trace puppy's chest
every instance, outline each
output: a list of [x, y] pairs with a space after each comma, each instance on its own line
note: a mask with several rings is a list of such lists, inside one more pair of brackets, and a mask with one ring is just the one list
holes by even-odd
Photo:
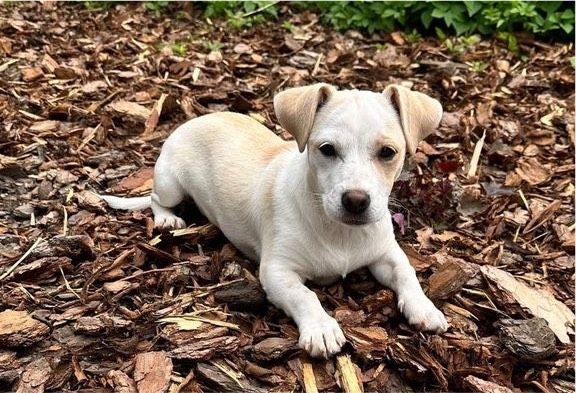
[[365, 240], [363, 241], [345, 241], [341, 243], [318, 243], [309, 248], [307, 263], [309, 279], [317, 281], [331, 280], [345, 277], [351, 272], [367, 265], [373, 262], [378, 258], [380, 247], [376, 244]]

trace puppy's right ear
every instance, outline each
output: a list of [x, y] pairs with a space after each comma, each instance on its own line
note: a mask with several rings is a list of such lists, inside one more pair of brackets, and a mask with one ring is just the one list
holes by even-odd
[[304, 151], [312, 128], [317, 111], [328, 100], [330, 95], [336, 90], [334, 87], [324, 83], [319, 83], [310, 86], [293, 88], [285, 90], [274, 97], [274, 107], [276, 115], [282, 127], [290, 133], [294, 137], [297, 142], [300, 152]]

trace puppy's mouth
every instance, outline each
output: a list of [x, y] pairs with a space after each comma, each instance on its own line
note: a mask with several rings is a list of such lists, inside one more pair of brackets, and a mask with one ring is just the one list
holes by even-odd
[[360, 226], [368, 224], [372, 221], [364, 217], [346, 217], [346, 216], [341, 218], [341, 222], [347, 225], [354, 226]]

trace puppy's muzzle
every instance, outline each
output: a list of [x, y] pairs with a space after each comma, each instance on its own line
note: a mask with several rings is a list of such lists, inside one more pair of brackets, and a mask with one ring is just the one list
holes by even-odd
[[360, 190], [351, 190], [343, 193], [341, 201], [342, 201], [342, 205], [347, 212], [355, 215], [359, 215], [363, 213], [367, 210], [370, 205], [370, 198], [369, 194], [364, 191]]

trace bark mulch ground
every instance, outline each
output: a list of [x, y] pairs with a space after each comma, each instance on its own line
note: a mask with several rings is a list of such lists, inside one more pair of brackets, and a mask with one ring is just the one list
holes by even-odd
[[[139, 4], [115, 4], [106, 10], [92, 11], [80, 4], [47, 3], [3, 3], [0, 11], [0, 391], [181, 392], [222, 391], [374, 391], [573, 392], [574, 386], [574, 91], [573, 44], [543, 43], [523, 36], [519, 45], [526, 58], [523, 62], [496, 40], [456, 41], [449, 48], [433, 38], [412, 42], [402, 33], [387, 35], [336, 32], [321, 25], [315, 13], [294, 14], [282, 5], [280, 20], [235, 31], [223, 21], [207, 21], [195, 5], [172, 4], [158, 15]], [[279, 89], [323, 80], [341, 87], [381, 91], [389, 83], [402, 83], [440, 99], [446, 111], [439, 131], [424, 142], [396, 186], [392, 208], [399, 238], [429, 296], [445, 312], [451, 328], [442, 335], [421, 334], [411, 329], [396, 309], [394, 294], [379, 285], [363, 270], [330, 287], [313, 287], [330, 313], [340, 322], [349, 341], [340, 356], [326, 360], [309, 359], [296, 347], [297, 331], [292, 321], [266, 302], [257, 280], [257, 265], [243, 257], [190, 205], [184, 207], [190, 228], [172, 233], [154, 234], [150, 211], [124, 212], [107, 210], [94, 192], [136, 196], [150, 192], [152, 168], [166, 135], [185, 120], [215, 111], [230, 110], [250, 114], [285, 138], [274, 117], [271, 98]]]

